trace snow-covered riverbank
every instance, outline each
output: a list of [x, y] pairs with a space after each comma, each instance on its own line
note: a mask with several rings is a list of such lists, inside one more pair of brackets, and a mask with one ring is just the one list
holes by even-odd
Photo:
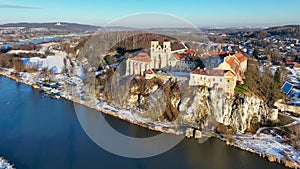
[[14, 168], [13, 164], [10, 164], [7, 160], [2, 157], [0, 157], [0, 169], [14, 169]]
[[[300, 168], [300, 151], [293, 146], [287, 143], [288, 139], [285, 135], [277, 134], [280, 132], [279, 127], [264, 127], [259, 129], [256, 134], [252, 135], [246, 135], [248, 134], [240, 135], [235, 135], [231, 136], [230, 141], [229, 141], [222, 137], [221, 139], [225, 141], [229, 145], [251, 152], [257, 154], [262, 157], [267, 159], [271, 162], [277, 162], [285, 165], [286, 167], [295, 168], [295, 169]], [[300, 120], [298, 117], [297, 121], [284, 126], [290, 126], [295, 125], [299, 126]]]

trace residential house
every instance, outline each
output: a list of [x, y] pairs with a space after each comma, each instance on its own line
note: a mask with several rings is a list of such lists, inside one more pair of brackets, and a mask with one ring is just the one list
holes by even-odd
[[224, 62], [221, 63], [217, 68], [211, 69], [204, 69], [198, 68], [191, 72], [190, 74], [190, 78], [189, 85], [192, 86], [205, 86], [211, 88], [215, 88], [223, 90], [226, 93], [230, 94], [234, 94], [234, 90], [236, 86], [237, 83], [243, 83], [243, 79], [242, 77], [245, 72], [247, 69], [247, 57], [241, 54], [238, 54], [234, 55], [228, 55], [228, 56], [224, 58]]

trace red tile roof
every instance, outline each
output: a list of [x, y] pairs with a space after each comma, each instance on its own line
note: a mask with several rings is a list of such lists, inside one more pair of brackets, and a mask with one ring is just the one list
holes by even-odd
[[185, 56], [176, 52], [177, 53], [173, 53], [173, 56], [178, 60], [184, 60], [185, 58]]
[[220, 69], [206, 70], [199, 68], [198, 68], [194, 70], [190, 73], [195, 74], [203, 75], [212, 76], [224, 76], [225, 71]]
[[188, 50], [184, 53], [179, 53], [177, 52], [173, 53], [173, 55], [177, 60], [186, 61], [191, 61], [199, 59], [198, 55], [195, 54], [197, 54], [195, 50]]
[[188, 50], [187, 49], [186, 54], [191, 55], [197, 54], [196, 53], [196, 51], [194, 50], [190, 50], [192, 49]]
[[149, 53], [143, 52], [141, 52], [136, 56], [129, 59], [131, 60], [143, 62], [151, 62], [151, 57], [147, 54]]
[[236, 59], [234, 57], [231, 57], [225, 61], [230, 65], [230, 68], [237, 74], [239, 71], [239, 63], [236, 63]]
[[240, 53], [238, 53], [234, 55], [236, 56], [236, 57], [241, 63], [247, 60], [248, 60], [248, 58], [242, 54]]
[[146, 72], [146, 74], [154, 74], [153, 70], [151, 69], [147, 69]]
[[186, 61], [184, 60], [189, 61], [187, 60], [192, 60], [192, 57], [188, 56], [190, 55], [184, 54], [180, 54], [176, 52], [177, 53], [173, 53], [173, 55], [177, 60]]

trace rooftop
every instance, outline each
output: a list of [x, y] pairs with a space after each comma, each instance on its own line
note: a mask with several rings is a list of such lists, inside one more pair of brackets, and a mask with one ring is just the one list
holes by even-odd
[[237, 75], [239, 71], [239, 63], [238, 59], [237, 61], [235, 57], [231, 57], [227, 59], [226, 60], [226, 61], [229, 65], [233, 72], [234, 71]]
[[236, 57], [240, 62], [241, 63], [247, 60], [248, 60], [248, 58], [242, 54], [240, 53], [235, 54]]
[[197, 56], [195, 51], [191, 50], [188, 50], [184, 53], [180, 53], [176, 52], [172, 54], [177, 60], [186, 61], [190, 61], [197, 60], [198, 58], [198, 56]]
[[224, 70], [218, 69], [209, 70], [198, 68], [196, 69], [193, 71], [192, 70], [192, 74], [204, 75], [211, 76], [224, 76], [225, 72]]
[[141, 52], [136, 56], [129, 59], [131, 60], [143, 62], [151, 62], [151, 57], [147, 54], [149, 53], [143, 52]]

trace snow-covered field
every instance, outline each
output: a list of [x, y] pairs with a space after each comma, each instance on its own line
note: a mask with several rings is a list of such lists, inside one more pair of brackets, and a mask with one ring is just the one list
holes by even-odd
[[277, 135], [275, 136], [261, 133], [259, 136], [255, 136], [251, 135], [247, 136], [233, 136], [234, 144], [235, 146], [248, 151], [253, 151], [253, 153], [259, 154], [263, 156], [270, 156], [274, 157], [274, 161], [281, 159], [281, 161], [289, 161], [299, 168], [300, 166], [299, 161], [300, 163], [300, 151], [294, 150], [296, 149], [292, 146], [287, 144], [280, 143], [284, 140], [281, 136]]
[[[291, 138], [291, 136], [284, 134], [284, 130], [282, 128], [293, 126], [299, 126], [300, 122], [300, 118], [292, 117], [295, 121], [289, 124], [279, 127], [265, 127], [261, 128], [257, 131], [255, 135], [246, 135], [248, 134], [230, 136], [231, 138], [231, 142], [230, 144], [242, 149], [258, 154], [264, 157], [268, 157], [269, 160], [273, 162], [277, 161], [278, 162], [284, 163], [290, 167], [295, 167], [300, 168], [300, 153], [299, 149], [296, 149], [294, 144], [298, 144], [300, 148], [300, 142], [294, 142], [295, 138]], [[222, 139], [225, 140], [226, 136]], [[297, 136], [296, 139], [300, 139]]]
[[45, 58], [34, 57], [30, 58], [22, 58], [22, 61], [24, 65], [25, 63], [25, 67], [32, 66], [32, 65], [37, 66], [38, 70], [47, 69], [47, 70], [51, 70], [55, 73], [62, 73], [65, 68], [65, 64], [64, 61], [66, 57], [66, 53], [58, 51], [53, 51], [55, 50], [51, 51], [56, 55], [52, 56], [48, 56]]
[[20, 50], [10, 50], [10, 51], [6, 53], [8, 54], [18, 54], [22, 53], [26, 54], [30, 53], [34, 53], [45, 54], [41, 51], [34, 51]]

